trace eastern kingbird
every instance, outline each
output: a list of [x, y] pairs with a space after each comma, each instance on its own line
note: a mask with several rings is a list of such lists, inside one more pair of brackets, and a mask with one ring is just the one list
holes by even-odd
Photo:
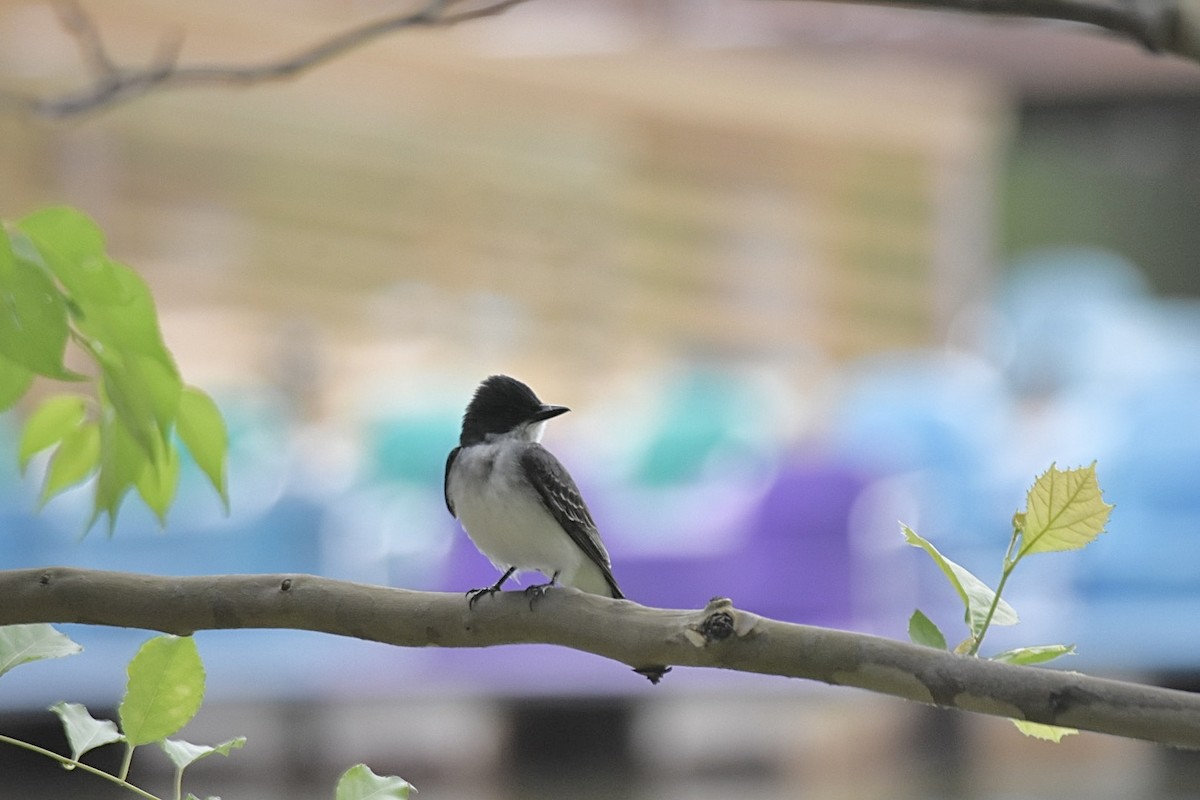
[[539, 443], [546, 421], [569, 411], [567, 407], [543, 404], [527, 385], [506, 375], [491, 375], [480, 384], [464, 413], [459, 445], [450, 452], [445, 469], [444, 494], [449, 512], [458, 519], [477, 548], [505, 573], [493, 586], [468, 591], [470, 607], [482, 596], [494, 593], [518, 570], [536, 570], [548, 577], [550, 582], [526, 588], [531, 603], [553, 585], [560, 584], [619, 599], [624, 597], [612, 575], [610, 559], [577, 486], [564, 466]]

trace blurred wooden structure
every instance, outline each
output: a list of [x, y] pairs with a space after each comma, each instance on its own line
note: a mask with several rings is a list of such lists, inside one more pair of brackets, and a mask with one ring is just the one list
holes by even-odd
[[[766, 50], [709, 50], [650, 43], [602, 54], [520, 55], [503, 37], [519, 29], [532, 41], [543, 22], [536, 2], [505, 17], [447, 31], [402, 33], [288, 83], [243, 89], [185, 90], [145, 98], [89, 118], [56, 124], [0, 119], [0, 162], [8, 217], [45, 202], [74, 202], [97, 217], [111, 236], [115, 252], [147, 274], [167, 312], [214, 309], [255, 326], [300, 318], [329, 335], [335, 347], [393, 340], [413, 361], [454, 359], [468, 369], [501, 353], [506, 359], [557, 359], [554, 370], [621, 369], [625, 360], [679, 355], [787, 359], [801, 352], [839, 360], [882, 349], [929, 344], [944, 337], [953, 313], [985, 292], [990, 271], [993, 179], [1008, 123], [1002, 96], [988, 81], [889, 61], [846, 61]], [[226, 2], [207, 5], [203, 15], [149, 0], [126, 0], [94, 9], [116, 53], [144, 54], [172, 25], [187, 32], [184, 61], [253, 61], [289, 51], [344, 24], [332, 4], [312, 3], [293, 13]], [[236, 362], [249, 351], [205, 339], [197, 352]], [[45, 83], [79, 73], [68, 48]], [[0, 12], [0, 35], [17, 27]]]

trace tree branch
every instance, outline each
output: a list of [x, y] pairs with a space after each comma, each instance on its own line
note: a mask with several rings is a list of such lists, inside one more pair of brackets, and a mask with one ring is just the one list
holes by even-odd
[[1096, 731], [1183, 747], [1200, 748], [1200, 695], [1052, 670], [999, 663], [867, 635], [780, 622], [735, 609], [729, 600], [715, 598], [703, 611], [661, 610], [569, 590], [551, 591], [531, 610], [523, 592], [502, 592], [469, 609], [463, 595], [412, 591], [344, 582], [308, 575], [237, 575], [179, 578], [67, 568], [0, 571], [0, 624], [68, 622], [138, 628], [182, 635], [211, 629], [280, 628], [315, 631], [408, 647], [478, 647], [525, 643], [555, 644], [595, 654], [638, 668], [661, 664], [716, 668], [814, 680], [834, 685], [856, 687], [938, 706]]
[[[1034, 18], [1087, 24], [1135, 41], [1152, 52], [1171, 52], [1200, 61], [1200, 44], [1196, 37], [1197, 18], [1200, 14], [1200, 5], [1194, 0], [869, 0], [871, 4], [937, 10], [951, 10], [986, 15]], [[862, 0], [839, 0], [843, 2], [858, 2]]]
[[145, 67], [123, 67], [112, 59], [93, 20], [76, 0], [60, 0], [57, 6], [60, 22], [76, 41], [85, 65], [93, 77], [90, 84], [75, 92], [44, 98], [8, 93], [0, 94], [0, 101], [44, 117], [65, 117], [103, 108], [163, 89], [215, 85], [247, 85], [289, 79], [387, 35], [406, 28], [427, 27], [446, 27], [481, 18], [498, 15], [528, 0], [500, 0], [481, 7], [450, 13], [449, 8], [462, 4], [463, 0], [432, 0], [418, 10], [390, 15], [340, 32], [285, 57], [253, 64], [180, 66], [177, 62], [182, 37], [178, 35], [166, 39], [158, 54]]
[[[76, 0], [58, 0], [60, 24], [74, 37], [92, 82], [77, 91], [45, 98], [0, 91], [0, 106], [14, 106], [43, 117], [64, 117], [104, 108], [163, 89], [191, 86], [248, 85], [291, 78], [401, 29], [420, 27], [444, 27], [502, 13], [529, 0], [495, 0], [491, 4], [452, 13], [448, 10], [465, 0], [431, 0], [418, 10], [394, 14], [356, 26], [315, 43], [291, 55], [254, 64], [208, 65], [201, 64], [184, 66], [177, 64], [182, 36], [169, 37], [148, 65], [137, 67], [122, 66], [111, 57], [93, 20]], [[1152, 52], [1171, 52], [1200, 62], [1200, 0], [870, 0], [840, 0], [844, 2], [960, 11], [978, 14], [1036, 18], [1084, 23], [1138, 42]]]

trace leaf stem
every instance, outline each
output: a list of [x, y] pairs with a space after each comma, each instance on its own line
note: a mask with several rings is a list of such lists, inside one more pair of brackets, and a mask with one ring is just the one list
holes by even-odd
[[127, 777], [130, 768], [134, 745], [127, 741], [126, 742], [125, 754], [118, 774], [120, 780], [125, 781]]
[[70, 758], [21, 740], [0, 734], [0, 742], [7, 743], [50, 758], [69, 768], [77, 768], [116, 784], [147, 800], [160, 800], [162, 799], [136, 786], [121, 778], [77, 760]]
[[1001, 598], [1002, 593], [1008, 579], [1021, 557], [1020, 553], [1013, 559], [1013, 553], [1021, 534], [1021, 529], [1014, 524], [1014, 530], [1004, 557], [1002, 573], [986, 616], [978, 634], [974, 638], [967, 655], [973, 656], [977, 655], [985, 635], [989, 628]]

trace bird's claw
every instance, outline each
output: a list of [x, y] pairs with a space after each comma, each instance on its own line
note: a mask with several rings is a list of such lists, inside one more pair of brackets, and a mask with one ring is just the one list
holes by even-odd
[[470, 590], [465, 594], [468, 599], [468, 609], [472, 609], [481, 596], [489, 596], [501, 590], [499, 586], [489, 586], [491, 587], [478, 588]]
[[535, 603], [545, 595], [549, 589], [557, 585], [555, 580], [544, 584], [531, 585], [523, 590], [525, 595], [529, 598], [529, 606], [531, 611], [533, 610]]

